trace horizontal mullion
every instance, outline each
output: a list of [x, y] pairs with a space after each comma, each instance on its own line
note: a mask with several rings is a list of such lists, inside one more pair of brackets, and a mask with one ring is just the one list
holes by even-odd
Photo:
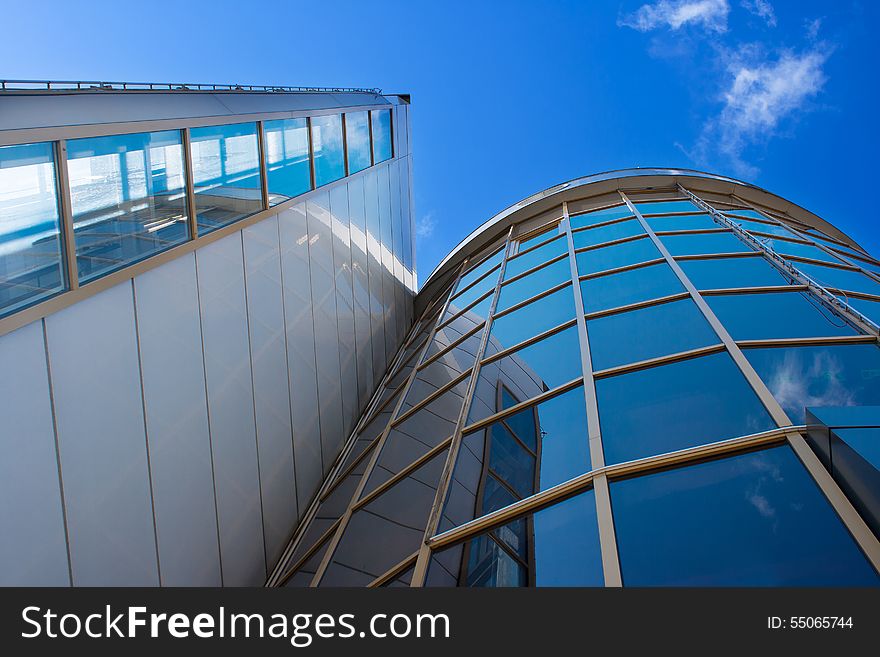
[[577, 254], [597, 250], [603, 248], [647, 238], [649, 236], [645, 233], [636, 235], [623, 237], [598, 244], [579, 248], [575, 250], [575, 254]]
[[529, 304], [553, 293], [558, 291], [571, 284], [571, 280], [567, 280], [529, 298], [501, 311], [493, 316], [493, 321], [504, 316], [516, 311]]
[[825, 336], [790, 338], [776, 338], [741, 340], [737, 340], [736, 344], [742, 349], [765, 347], [780, 347], [849, 344], [873, 343], [877, 340], [877, 336], [861, 334], [860, 335], [842, 336]]
[[432, 402], [440, 396], [459, 384], [470, 376], [473, 370], [473, 365], [468, 370], [457, 376], [453, 380], [439, 388], [422, 400], [416, 405], [396, 417], [392, 422], [391, 428], [395, 427]]
[[481, 367], [492, 362], [502, 359], [517, 351], [554, 335], [576, 325], [578, 319], [574, 318], [514, 345], [506, 348], [495, 353], [481, 361]]
[[604, 369], [594, 372], [594, 378], [597, 380], [631, 372], [647, 369], [658, 366], [691, 359], [703, 356], [726, 351], [726, 346], [722, 343], [711, 345], [635, 362]]
[[422, 370], [439, 359], [446, 355], [451, 351], [458, 347], [464, 342], [472, 337], [485, 327], [486, 322], [482, 321], [477, 326], [470, 330], [458, 339], [418, 365], [417, 369]]
[[720, 226], [717, 228], [704, 228], [696, 229], [674, 230], [655, 230], [654, 233], [659, 237], [665, 236], [684, 235], [714, 234], [721, 233], [727, 233], [732, 232], [730, 228]]
[[[612, 219], [597, 223], [572, 229], [572, 234], [575, 234], [609, 226], [634, 220], [636, 215], [630, 215], [628, 216]], [[575, 218], [577, 215], [573, 215], [569, 219]]]
[[716, 288], [699, 290], [700, 294], [704, 296], [714, 296], [769, 293], [782, 292], [804, 292], [809, 290], [809, 286], [797, 284], [799, 285], [786, 285], [764, 286], [729, 288]]
[[585, 314], [585, 319], [588, 321], [608, 316], [619, 314], [676, 301], [690, 298], [690, 293], [686, 291], [633, 303], [608, 309], [593, 312]]
[[753, 249], [745, 243], [743, 244], [744, 251], [731, 253], [710, 253], [673, 255], [673, 259], [677, 261], [696, 260], [725, 259], [749, 257], [761, 257], [761, 252]]
[[638, 269], [658, 264], [664, 264], [666, 260], [662, 257], [658, 257], [650, 260], [617, 267], [585, 275], [579, 276], [579, 281], [590, 280]]
[[500, 288], [502, 289], [507, 285], [513, 283], [526, 277], [548, 266], [568, 257], [567, 251], [560, 255], [539, 264], [509, 279], [502, 281]]

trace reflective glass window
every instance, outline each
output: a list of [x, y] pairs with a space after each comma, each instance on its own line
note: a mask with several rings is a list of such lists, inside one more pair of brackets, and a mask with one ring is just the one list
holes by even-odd
[[319, 187], [342, 178], [345, 174], [342, 119], [341, 114], [311, 117], [311, 134], [313, 153], [315, 186]]
[[775, 424], [728, 354], [723, 352], [597, 380], [596, 386], [605, 459], [607, 463], [617, 463], [772, 429]]
[[676, 235], [664, 235], [659, 238], [672, 256], [685, 255], [750, 252], [753, 250], [731, 232], [714, 232], [712, 233], [680, 234]]
[[311, 178], [309, 156], [309, 135], [307, 119], [302, 118], [268, 121], [264, 122], [264, 135], [266, 155], [266, 166], [270, 207], [311, 190]]
[[587, 329], [594, 372], [595, 371], [719, 343], [720, 340], [691, 299], [684, 299], [594, 319], [587, 321]]
[[790, 256], [795, 256], [830, 262], [837, 264], [842, 264], [841, 260], [837, 258], [816, 246], [802, 243], [778, 239], [769, 239], [764, 242], [779, 254]]
[[855, 257], [849, 254], [843, 254], [850, 258], [853, 265], [863, 268], [874, 273], [880, 274], [880, 263], [875, 262], [862, 258]]
[[690, 212], [701, 212], [700, 208], [695, 205], [689, 200], [672, 200], [668, 201], [648, 202], [637, 203], [635, 205], [642, 215]]
[[880, 284], [862, 273], [857, 271], [800, 262], [794, 262], [795, 267], [821, 285], [853, 292], [861, 292], [880, 296]]
[[857, 334], [855, 330], [839, 316], [829, 310], [810, 294], [795, 292], [742, 294], [715, 296], [706, 296], [705, 300], [727, 330], [735, 340], [839, 336]]
[[194, 128], [190, 130], [192, 167], [198, 228], [200, 235], [238, 220], [262, 209], [262, 194], [260, 178], [257, 135], [255, 122], [229, 125]]
[[[502, 249], [470, 268], [467, 272], [462, 275], [456, 288], [456, 292], [464, 289], [472, 284], [486, 274], [495, 267], [499, 265], [503, 258], [504, 254], [504, 249]], [[498, 280], [496, 274], [494, 282]]]
[[565, 257], [523, 277], [502, 285], [499, 292], [499, 299], [496, 309], [496, 313], [528, 299], [539, 293], [571, 279], [571, 268], [569, 258]]
[[760, 221], [768, 221], [768, 218], [755, 210], [747, 209], [729, 209], [727, 210], [723, 210], [723, 214], [734, 220], [738, 217], [753, 219]]
[[451, 316], [454, 312], [468, 306], [484, 295], [494, 290], [498, 277], [496, 272], [480, 280], [469, 288], [464, 289], [453, 297], [450, 301], [447, 315]]
[[0, 147], [0, 315], [8, 313], [60, 291], [64, 285], [56, 177], [53, 148], [50, 143], [31, 144]]
[[79, 280], [86, 281], [167, 249], [188, 239], [188, 232], [183, 153], [180, 131], [165, 131], [70, 140], [67, 144], [68, 168]]
[[549, 240], [560, 232], [558, 226], [554, 226], [554, 227], [544, 231], [527, 239], [519, 241], [518, 252], [522, 252]]
[[562, 324], [575, 317], [574, 300], [571, 286], [567, 286], [499, 318], [493, 320], [489, 341], [495, 340], [497, 344], [509, 348], [529, 338]]
[[626, 242], [578, 253], [576, 256], [579, 274], [584, 275], [656, 259], [661, 257], [659, 250], [655, 247], [651, 240], [646, 237]]
[[504, 279], [507, 280], [525, 272], [567, 252], [567, 241], [564, 235], [554, 240], [525, 253], [519, 254], [508, 261], [505, 268]]
[[614, 482], [610, 486], [616, 536], [624, 586], [819, 586], [878, 585], [878, 577], [808, 473], [787, 445]]
[[370, 115], [372, 128], [373, 150], [373, 162], [378, 163], [389, 159], [393, 156], [392, 147], [392, 122], [390, 110], [371, 110]]
[[593, 225], [625, 217], [633, 216], [633, 214], [626, 205], [621, 205], [613, 207], [597, 210], [573, 216], [570, 217], [570, 225], [573, 230], [579, 228]]
[[665, 262], [609, 275], [580, 281], [585, 312], [590, 313], [679, 293], [685, 289], [671, 268]]
[[778, 270], [761, 256], [757, 255], [753, 257], [683, 260], [678, 263], [686, 275], [698, 290], [721, 289], [748, 287], [775, 286], [786, 285], [790, 283]]
[[494, 297], [493, 291], [488, 291], [482, 299], [476, 303], [472, 303], [472, 296], [476, 296], [477, 290], [473, 290], [474, 294], [469, 290], [461, 295], [460, 300], [463, 305], [459, 305], [459, 300], [451, 300], [447, 308], [442, 321], [447, 322], [454, 316], [458, 314], [467, 306], [467, 310], [463, 316], [472, 323], [478, 323], [488, 318], [489, 311]]
[[795, 424], [804, 423], [804, 407], [880, 405], [880, 348], [871, 344], [833, 345], [744, 349], [744, 354], [777, 400]]
[[734, 217], [729, 219], [748, 231], [755, 233], [763, 233], [788, 238], [796, 238], [795, 234], [783, 227], [778, 225], [763, 223], [756, 221], [751, 221]]
[[646, 221], [654, 231], [690, 230], [705, 229], [716, 229], [722, 227], [708, 214], [694, 214], [696, 215], [646, 217]]
[[355, 173], [371, 166], [371, 151], [369, 118], [368, 111], [346, 113], [344, 116], [345, 126], [345, 135], [348, 169], [349, 174]]
[[880, 326], [880, 301], [875, 301], [851, 297], [838, 297], [877, 325]]
[[624, 221], [586, 229], [574, 232], [572, 236], [575, 249], [598, 245], [607, 242], [633, 236], [646, 234], [639, 222], [635, 219]]

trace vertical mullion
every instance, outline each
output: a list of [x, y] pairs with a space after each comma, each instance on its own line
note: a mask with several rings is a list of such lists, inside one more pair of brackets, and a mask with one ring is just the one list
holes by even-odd
[[65, 261], [64, 271], [67, 277], [67, 290], [73, 290], [79, 287], [78, 265], [76, 257], [76, 248], [74, 228], [72, 214], [72, 205], [69, 176], [67, 162], [67, 149], [66, 140], [58, 140], [56, 147], [55, 155], [56, 165], [56, 173], [61, 220], [61, 232], [63, 253]]
[[313, 190], [316, 188], [315, 163], [314, 158], [314, 147], [312, 129], [312, 117], [306, 117], [307, 122], [308, 142], [309, 163], [310, 173], [310, 189]]
[[[596, 470], [605, 466], [597, 400], [584, 307], [579, 278], [567, 203], [563, 202], [563, 224], [566, 235], [577, 320], [588, 426], [588, 441], [591, 464], [591, 469]], [[607, 477], [603, 471], [593, 478], [593, 487], [596, 505], [603, 573], [606, 587], [621, 587], [622, 580]]]
[[[419, 550], [411, 581], [411, 587], [423, 587], [432, 550], [428, 546], [428, 540], [436, 533], [448, 489], [450, 485], [462, 439], [462, 434], [480, 371], [480, 364], [487, 345], [493, 317], [511, 248], [513, 227], [508, 230], [507, 239], [504, 248], [504, 257], [499, 267], [498, 275], [481, 340], [476, 353], [475, 361], [456, 424], [447, 457], [426, 527], [424, 538]], [[454, 287], [449, 297], [456, 291]]]
[[190, 129], [185, 127], [182, 131], [183, 154], [184, 158], [185, 184], [188, 210], [188, 223], [191, 241], [197, 239], [198, 235], [197, 210], [195, 197], [193, 167]]
[[372, 123], [372, 111], [367, 109], [367, 118], [369, 134], [370, 152], [370, 156], [371, 166], [375, 165], [374, 146], [374, 141]]
[[266, 157], [266, 153], [264, 127], [264, 121], [256, 121], [257, 128], [258, 144], [259, 167], [261, 189], [262, 207], [266, 211], [269, 207], [268, 176], [267, 178], [268, 168]]
[[347, 113], [341, 113], [342, 131], [343, 152], [344, 168], [344, 177], [349, 176], [349, 159], [347, 139]]

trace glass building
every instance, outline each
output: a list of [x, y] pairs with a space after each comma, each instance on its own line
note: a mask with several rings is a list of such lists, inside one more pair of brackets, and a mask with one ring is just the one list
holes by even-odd
[[417, 321], [269, 579], [270, 586], [877, 586], [880, 582], [880, 347], [880, 263], [829, 222], [763, 189], [725, 177], [684, 170], [635, 169], [577, 179], [536, 194], [493, 217], [460, 243], [428, 278], [415, 300]]

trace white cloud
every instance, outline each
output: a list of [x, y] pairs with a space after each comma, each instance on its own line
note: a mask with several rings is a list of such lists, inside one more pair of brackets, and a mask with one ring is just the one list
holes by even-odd
[[741, 6], [751, 13], [765, 20], [766, 24], [771, 27], [775, 27], [777, 22], [773, 6], [766, 0], [742, 0]]
[[433, 235], [436, 225], [436, 221], [433, 216], [433, 213], [428, 213], [417, 220], [416, 225], [416, 237], [419, 239], [425, 239], [430, 237]]
[[633, 13], [619, 20], [618, 25], [632, 28], [642, 32], [646, 32], [657, 28], [666, 26], [673, 30], [677, 30], [686, 25], [699, 25], [708, 31], [720, 33], [726, 32], [729, 7], [727, 0], [660, 0], [653, 5], [645, 4]]
[[818, 36], [819, 31], [822, 25], [822, 18], [816, 18], [816, 19], [805, 21], [806, 35], [808, 39], [812, 41], [816, 39]]

